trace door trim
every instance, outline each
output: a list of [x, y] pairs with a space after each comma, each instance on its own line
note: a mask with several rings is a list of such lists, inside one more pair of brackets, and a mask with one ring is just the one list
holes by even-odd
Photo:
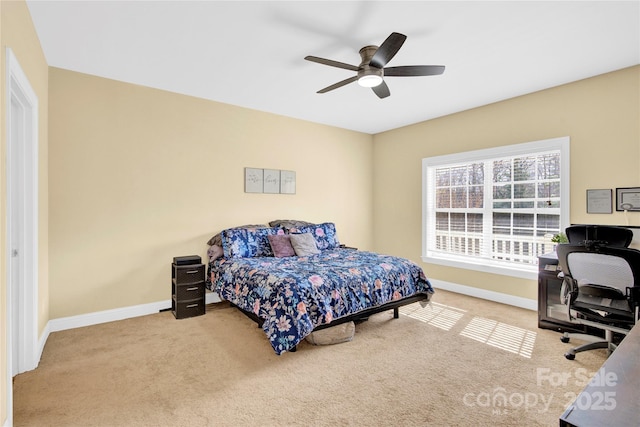
[[[6, 151], [6, 222], [5, 226], [6, 238], [5, 256], [7, 268], [5, 279], [6, 283], [7, 357], [7, 418], [12, 419], [12, 379], [14, 370], [19, 373], [35, 369], [39, 363], [40, 355], [38, 339], [38, 161], [38, 99], [12, 50], [6, 48]], [[24, 193], [22, 237], [21, 241], [23, 245], [19, 267], [19, 272], [23, 285], [20, 289], [13, 289], [9, 278], [11, 277], [12, 235], [10, 228], [13, 220], [12, 211], [8, 205], [12, 199], [10, 181], [14, 173], [22, 173], [22, 189]], [[12, 136], [12, 101], [20, 104], [23, 117], [24, 128], [21, 134], [25, 137], [18, 143]], [[13, 341], [13, 312], [18, 309], [20, 323], [19, 354], [18, 360], [13, 360], [12, 352], [9, 348]], [[23, 150], [23, 168], [12, 165], [13, 154], [17, 148]], [[12, 295], [18, 291], [18, 307], [12, 307]]]

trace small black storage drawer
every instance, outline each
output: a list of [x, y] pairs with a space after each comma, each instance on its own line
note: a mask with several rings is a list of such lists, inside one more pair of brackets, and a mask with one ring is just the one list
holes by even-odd
[[[205, 314], [205, 265], [201, 263], [193, 264], [185, 264], [179, 265], [174, 262], [172, 265], [172, 311], [176, 319], [181, 319]], [[180, 257], [184, 259], [189, 257]]]
[[204, 264], [186, 265], [182, 265], [180, 266], [173, 264], [173, 269], [174, 271], [173, 276], [176, 284], [194, 283], [199, 282], [204, 280], [205, 268]]
[[204, 298], [205, 292], [205, 286], [203, 281], [199, 283], [180, 285], [178, 285], [175, 293], [178, 301], [198, 299]]
[[203, 300], [194, 300], [192, 301], [176, 302], [176, 310], [173, 312], [177, 319], [181, 319], [186, 318], [197, 316], [205, 314], [205, 305]]

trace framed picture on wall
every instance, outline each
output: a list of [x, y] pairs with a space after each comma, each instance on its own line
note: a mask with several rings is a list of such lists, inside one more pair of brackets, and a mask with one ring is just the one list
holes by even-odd
[[624, 188], [616, 188], [616, 211], [640, 211], [640, 187], [628, 187]]
[[296, 171], [289, 171], [281, 170], [280, 173], [280, 193], [285, 194], [296, 194]]
[[245, 193], [263, 193], [263, 169], [250, 168], [246, 167], [245, 170]]
[[612, 189], [588, 189], [587, 192], [587, 213], [592, 214], [612, 214]]
[[280, 193], [280, 170], [264, 169], [263, 182], [263, 193]]

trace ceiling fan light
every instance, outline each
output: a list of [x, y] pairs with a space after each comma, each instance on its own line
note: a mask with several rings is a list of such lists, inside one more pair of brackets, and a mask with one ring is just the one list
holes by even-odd
[[358, 83], [360, 86], [367, 87], [375, 87], [381, 84], [383, 80], [381, 76], [373, 74], [369, 74], [371, 75], [366, 75], [362, 76], [358, 79]]

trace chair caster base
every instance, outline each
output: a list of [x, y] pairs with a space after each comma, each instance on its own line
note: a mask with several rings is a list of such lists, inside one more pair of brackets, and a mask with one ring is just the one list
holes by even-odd
[[565, 353], [565, 355], [564, 355], [567, 360], [574, 360], [575, 358], [575, 354], [571, 353]]
[[566, 343], [568, 343], [570, 340], [570, 338], [565, 336], [563, 336], [560, 338], [561, 342]]

